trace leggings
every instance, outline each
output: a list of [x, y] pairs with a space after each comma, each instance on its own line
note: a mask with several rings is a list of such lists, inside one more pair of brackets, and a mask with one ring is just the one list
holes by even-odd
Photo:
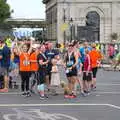
[[30, 72], [25, 71], [21, 71], [20, 73], [21, 77], [21, 88], [22, 92], [26, 91], [24, 90], [29, 91], [29, 82]]
[[96, 78], [97, 70], [99, 68], [96, 67], [94, 68], [92, 68], [93, 78]]

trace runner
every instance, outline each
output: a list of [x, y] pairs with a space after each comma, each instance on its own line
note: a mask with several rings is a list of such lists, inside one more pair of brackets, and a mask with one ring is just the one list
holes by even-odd
[[51, 60], [56, 56], [54, 55], [58, 55], [58, 54], [53, 48], [53, 44], [50, 42], [49, 42], [45, 44], [46, 48], [47, 48], [45, 52], [45, 54], [47, 58], [49, 61], [47, 66], [46, 77], [46, 83], [48, 91], [49, 91], [50, 84], [51, 80], [51, 73], [52, 65]]
[[38, 71], [38, 84], [37, 82], [38, 86], [38, 90], [40, 97], [40, 99], [46, 99], [44, 98], [48, 96], [45, 96], [45, 81], [46, 77], [45, 79], [46, 75], [47, 68], [48, 62], [47, 57], [45, 55], [45, 46], [43, 45], [41, 45], [40, 50], [40, 52], [37, 57], [37, 61], [39, 66]]
[[85, 49], [85, 54], [84, 65], [83, 76], [84, 90], [87, 95], [89, 95], [90, 91], [91, 84], [92, 78], [92, 72], [91, 65], [91, 61], [89, 53], [89, 50], [87, 49]]
[[[116, 68], [120, 63], [120, 52], [115, 56], [114, 69], [116, 69]], [[119, 70], [120, 70], [120, 69], [119, 68]]]
[[3, 73], [1, 65], [2, 63], [2, 41], [0, 39], [0, 89], [4, 88], [3, 87], [4, 77], [2, 71]]
[[31, 96], [29, 89], [29, 85], [30, 71], [30, 54], [32, 50], [32, 46], [31, 48], [32, 44], [32, 39], [30, 43], [30, 48], [28, 48], [28, 44], [24, 44], [24, 43], [23, 41], [20, 47], [19, 48], [17, 44], [17, 46], [19, 54], [20, 60], [20, 68], [21, 82], [21, 86], [22, 94], [23, 96], [27, 96], [27, 97]]
[[108, 45], [108, 52], [109, 62], [112, 66], [113, 63], [113, 59], [115, 54], [115, 49], [113, 44], [112, 43]]
[[84, 92], [83, 85], [83, 83], [81, 79], [82, 73], [82, 67], [83, 65], [80, 58], [81, 58], [81, 55], [79, 50], [80, 46], [78, 41], [75, 41], [73, 42], [74, 46], [74, 52], [78, 55], [78, 59], [77, 70], [77, 80], [75, 81], [77, 81], [75, 85], [75, 89], [76, 93], [77, 91], [78, 84], [81, 89], [81, 94], [82, 96], [86, 96]]
[[94, 89], [96, 88], [96, 76], [98, 68], [98, 66], [101, 60], [101, 56], [100, 51], [99, 53], [96, 49], [96, 44], [92, 44], [92, 49], [89, 54], [90, 56], [91, 62], [92, 72], [93, 76], [92, 81], [91, 88]]
[[76, 94], [74, 90], [75, 85], [77, 78], [77, 68], [76, 67], [78, 63], [78, 55], [74, 52], [74, 48], [73, 44], [69, 44], [67, 54], [65, 56], [65, 61], [66, 69], [66, 73], [68, 81], [69, 94], [67, 97], [65, 94], [65, 97], [74, 98], [76, 97]]
[[2, 70], [4, 73], [4, 89], [0, 90], [3, 92], [8, 92], [8, 83], [9, 79], [8, 74], [10, 65], [10, 61], [11, 51], [10, 49], [6, 44], [4, 40], [2, 42], [2, 59], [1, 64]]
[[34, 92], [35, 89], [35, 85], [37, 81], [37, 73], [38, 69], [37, 56], [39, 53], [39, 49], [38, 49], [40, 45], [39, 44], [35, 44], [33, 45], [32, 46], [33, 51], [30, 55], [30, 67], [31, 75], [30, 79], [31, 77], [30, 81], [31, 83], [30, 90], [33, 94], [35, 91]]

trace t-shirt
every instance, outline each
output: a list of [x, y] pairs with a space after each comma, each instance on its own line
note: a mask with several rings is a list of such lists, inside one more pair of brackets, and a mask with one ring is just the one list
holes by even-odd
[[87, 48], [83, 47], [82, 46], [79, 50], [81, 55], [81, 62], [83, 63], [85, 59], [85, 49], [88, 49], [90, 52], [92, 49], [89, 45]]
[[98, 61], [101, 57], [100, 53], [96, 50], [95, 51], [94, 49], [90, 51], [89, 56], [90, 54], [91, 64], [92, 68], [98, 67]]
[[51, 49], [53, 50], [47, 50], [46, 49], [45, 54], [48, 60], [50, 60], [54, 58], [55, 56], [59, 54], [57, 50]]
[[51, 61], [55, 56], [59, 54], [57, 50], [51, 49], [53, 50], [46, 50], [45, 55], [49, 61], [47, 68], [48, 71], [50, 72], [52, 68], [52, 64]]
[[30, 56], [30, 70], [33, 71], [37, 71], [38, 69], [37, 56], [38, 54], [35, 52], [33, 52]]
[[[0, 57], [2, 57], [2, 53], [2, 49], [0, 49]], [[0, 60], [0, 68], [2, 63], [2, 58]]]
[[108, 48], [108, 54], [109, 56], [113, 56], [115, 54], [115, 50], [113, 46], [111, 44]]
[[[90, 56], [88, 55], [86, 55], [84, 61], [84, 71], [92, 71], [91, 70], [91, 63]], [[88, 70], [89, 64], [90, 66], [89, 70]]]
[[20, 57], [20, 71], [30, 71], [30, 55], [27, 53], [21, 53], [19, 57]]
[[39, 67], [38, 68], [39, 71], [45, 71], [46, 69], [46, 65], [42, 65], [38, 62], [41, 61], [46, 62], [47, 60], [47, 58], [44, 53], [39, 53], [37, 57], [37, 62]]
[[14, 60], [13, 58], [14, 63], [20, 64], [19, 63], [20, 61], [19, 56], [20, 55], [14, 55]]

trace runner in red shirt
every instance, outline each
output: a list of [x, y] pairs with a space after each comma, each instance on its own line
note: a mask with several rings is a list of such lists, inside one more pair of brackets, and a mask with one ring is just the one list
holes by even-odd
[[92, 79], [91, 65], [91, 62], [89, 54], [89, 50], [87, 49], [85, 49], [85, 59], [83, 64], [84, 64], [83, 76], [83, 80], [84, 90], [88, 95], [90, 91], [90, 87]]

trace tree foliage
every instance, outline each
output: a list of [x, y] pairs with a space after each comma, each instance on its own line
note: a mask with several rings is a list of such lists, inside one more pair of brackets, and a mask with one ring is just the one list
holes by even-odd
[[6, 19], [10, 17], [11, 14], [10, 7], [7, 3], [6, 1], [8, 0], [0, 0], [0, 23], [3, 23]]
[[118, 34], [116, 33], [112, 33], [110, 36], [112, 40], [117, 40], [118, 38]]

